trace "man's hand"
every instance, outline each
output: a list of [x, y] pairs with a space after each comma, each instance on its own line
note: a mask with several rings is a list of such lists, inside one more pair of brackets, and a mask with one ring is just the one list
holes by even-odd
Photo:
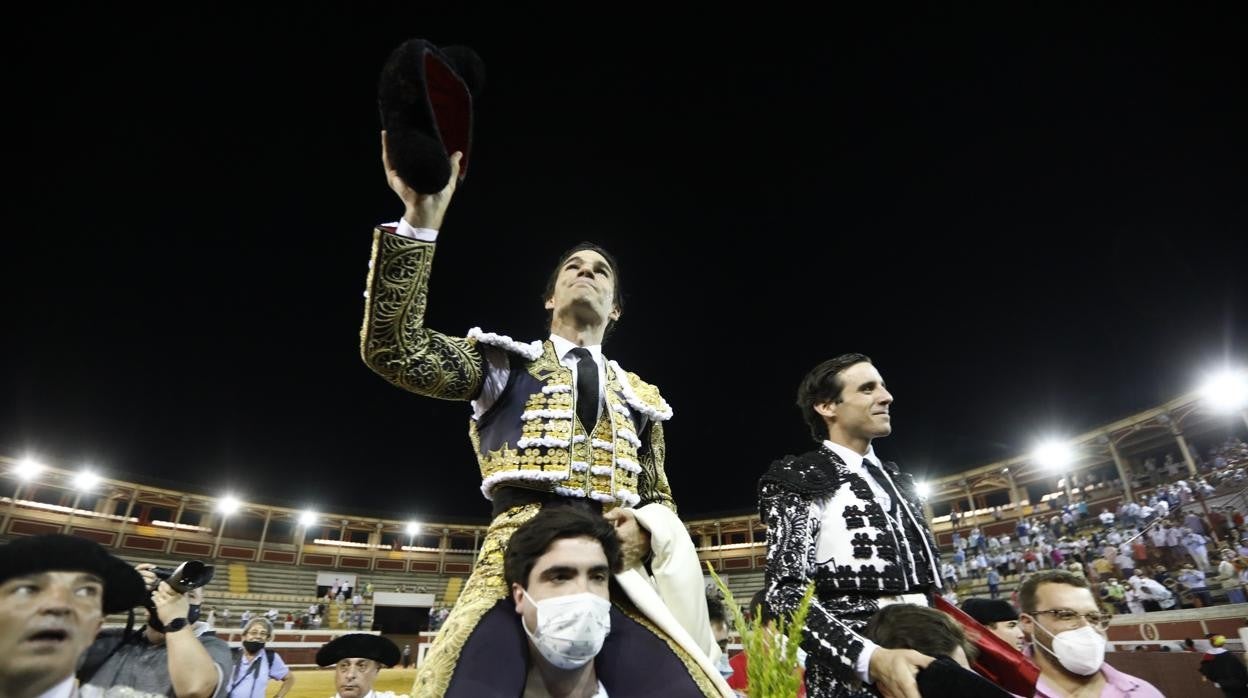
[[135, 568], [143, 579], [145, 585], [147, 589], [154, 590], [158, 583], [158, 579], [153, 571], [156, 565], [149, 563], [140, 563], [135, 565]]
[[911, 649], [887, 649], [879, 647], [871, 655], [869, 666], [869, 674], [875, 688], [885, 698], [921, 698], [915, 677], [918, 671], [928, 666], [935, 659]]
[[163, 624], [167, 625], [177, 618], [186, 618], [189, 612], [189, 600], [185, 594], [179, 594], [166, 583], [162, 581], [157, 589], [152, 595], [158, 618]]
[[445, 188], [436, 194], [423, 194], [409, 188], [389, 162], [386, 146], [386, 133], [383, 129], [381, 133], [382, 141], [382, 155], [384, 168], [389, 185], [398, 195], [405, 205], [404, 220], [413, 227], [440, 230], [445, 214], [455, 190], [458, 180], [462, 153], [457, 151], [450, 157], [451, 173], [450, 178]]
[[638, 565], [648, 556], [651, 550], [651, 540], [650, 533], [640, 525], [633, 511], [629, 509], [617, 508], [605, 513], [603, 517], [613, 524], [621, 543], [624, 561], [623, 566], [625, 570]]

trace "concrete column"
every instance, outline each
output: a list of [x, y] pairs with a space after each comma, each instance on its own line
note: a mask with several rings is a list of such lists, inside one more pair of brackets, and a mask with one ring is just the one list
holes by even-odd
[[1124, 497], [1126, 501], [1134, 501], [1134, 494], [1131, 485], [1130, 471], [1116, 446], [1115, 441], [1107, 436], [1109, 450], [1116, 467], [1120, 479], [1123, 484]]
[[122, 542], [125, 529], [129, 522], [139, 491], [136, 489], [132, 491], [122, 522], [119, 527], [118, 535], [116, 541], [115, 547], [120, 549]]
[[261, 561], [266, 536], [271, 521], [272, 513], [272, 509], [266, 509], [264, 522], [257, 551], [257, 561]]
[[[1194, 460], [1189, 447], [1177, 424], [1169, 417], [1168, 423], [1188, 467], [1190, 477], [1195, 481], [1198, 476]], [[1220, 545], [1219, 538], [1211, 522], [1207, 501], [1204, 496], [1197, 492], [1197, 497], [1205, 516], [1205, 522], [1215, 546]]]

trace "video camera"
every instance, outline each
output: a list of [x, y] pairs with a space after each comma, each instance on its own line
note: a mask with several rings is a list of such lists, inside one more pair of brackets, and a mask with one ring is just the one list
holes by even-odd
[[156, 567], [151, 570], [159, 580], [163, 580], [177, 593], [184, 594], [194, 589], [205, 586], [213, 579], [215, 567], [199, 561], [191, 560], [181, 563], [177, 568]]

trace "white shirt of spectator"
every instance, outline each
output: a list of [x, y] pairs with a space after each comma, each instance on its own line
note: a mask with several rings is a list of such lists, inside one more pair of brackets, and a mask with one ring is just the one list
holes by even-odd
[[76, 677], [72, 674], [62, 681], [46, 691], [40, 694], [37, 698], [71, 698], [75, 695]]

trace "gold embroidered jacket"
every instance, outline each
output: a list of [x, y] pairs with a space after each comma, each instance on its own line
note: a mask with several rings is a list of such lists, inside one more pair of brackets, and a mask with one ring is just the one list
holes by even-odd
[[656, 388], [609, 360], [604, 394], [606, 405], [589, 434], [576, 418], [571, 370], [560, 363], [550, 342], [522, 343], [475, 328], [465, 337], [451, 337], [423, 326], [435, 244], [404, 238], [378, 228], [374, 234], [360, 351], [366, 364], [389, 382], [420, 395], [451, 400], [470, 400], [479, 396], [487, 370], [483, 350], [505, 351], [510, 368], [507, 385], [493, 405], [478, 419], [470, 419], [470, 435], [480, 463], [483, 494], [489, 499], [494, 488], [503, 484], [599, 501], [606, 505], [635, 506], [658, 502], [675, 510], [665, 472], [662, 423], [673, 413]]

